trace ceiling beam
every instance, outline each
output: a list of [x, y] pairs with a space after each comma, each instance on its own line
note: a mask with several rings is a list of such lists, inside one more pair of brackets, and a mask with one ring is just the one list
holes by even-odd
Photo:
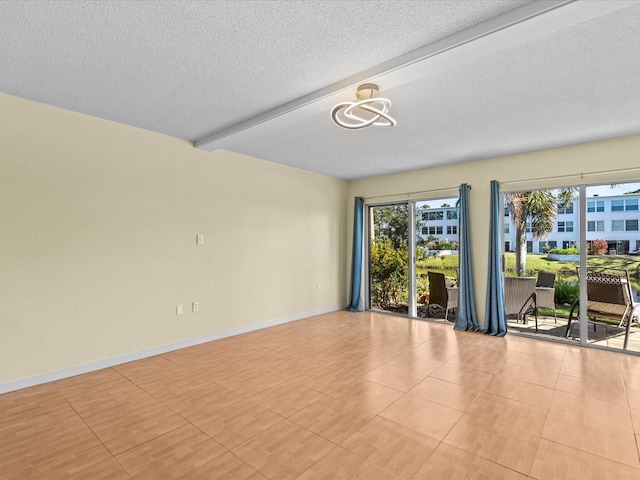
[[602, 15], [637, 2], [638, 0], [583, 1], [577, 0], [538, 0], [491, 19], [362, 72], [244, 121], [195, 141], [194, 146], [199, 149], [210, 151], [228, 147], [231, 142], [239, 140], [247, 130], [295, 111], [298, 117], [304, 113], [312, 115], [329, 108], [336, 102], [353, 99], [356, 86], [366, 81], [374, 81], [385, 89], [404, 84], [437, 72], [446, 70], [475, 59], [551, 33]]

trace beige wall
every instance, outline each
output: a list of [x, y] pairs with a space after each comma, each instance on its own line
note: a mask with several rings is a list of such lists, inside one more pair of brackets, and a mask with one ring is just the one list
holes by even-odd
[[[470, 223], [477, 310], [479, 321], [483, 323], [487, 277], [489, 235], [488, 231], [490, 180], [499, 180], [502, 190], [531, 189], [546, 187], [577, 185], [584, 183], [598, 184], [626, 180], [640, 180], [640, 135], [607, 141], [598, 142], [504, 157], [426, 169], [399, 174], [377, 177], [349, 182], [348, 201], [348, 223], [352, 224], [354, 196], [369, 198], [371, 202], [381, 202], [408, 199], [444, 197], [443, 192], [423, 193], [410, 193], [458, 186], [464, 182], [473, 187], [469, 193]], [[352, 231], [350, 227], [348, 238], [351, 245]], [[381, 198], [370, 198], [388, 195], [392, 196]], [[350, 263], [351, 249], [347, 255]]]
[[[347, 302], [353, 204], [353, 196], [397, 195], [383, 200], [407, 198], [407, 193], [471, 184], [470, 203], [477, 306], [481, 321], [484, 310], [488, 237], [489, 181], [497, 178], [507, 190], [639, 179], [640, 136], [347, 182], [228, 152], [209, 153], [194, 149], [189, 142], [0, 94], [0, 370], [0, 385], [15, 381], [170, 344], [314, 312], [337, 308]], [[409, 195], [410, 198], [436, 198], [443, 193]], [[202, 311], [192, 314], [190, 304], [199, 300]], [[205, 245], [195, 245], [196, 234], [205, 235]], [[184, 304], [185, 314], [175, 315], [176, 304]], [[592, 173], [626, 169], [632, 171], [604, 174]]]
[[[173, 343], [312, 312], [333, 309], [346, 303], [346, 182], [229, 152], [210, 153], [196, 150], [190, 142], [0, 94], [0, 360], [0, 384]], [[190, 312], [193, 300], [200, 301], [200, 313]], [[196, 234], [205, 235], [205, 245], [196, 246]], [[176, 304], [185, 305], [182, 317], [175, 314]]]

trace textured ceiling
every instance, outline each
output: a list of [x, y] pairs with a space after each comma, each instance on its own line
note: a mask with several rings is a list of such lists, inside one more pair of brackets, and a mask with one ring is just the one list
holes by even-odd
[[[332, 125], [325, 104], [332, 96], [314, 94], [425, 46], [452, 38], [507, 16], [518, 23], [518, 14], [535, 4], [561, 5], [559, 1], [413, 1], [232, 0], [208, 2], [138, 1], [0, 2], [0, 91], [37, 101], [202, 143], [206, 138], [309, 95], [316, 101], [295, 110], [205, 145], [207, 149], [222, 148], [342, 178], [355, 178], [640, 133], [640, 97], [636, 91], [640, 72], [640, 4], [632, 2], [574, 2], [555, 10], [579, 8], [581, 4], [607, 4], [610, 11], [518, 41], [509, 40], [446, 65], [433, 63], [432, 70], [416, 74], [409, 65], [375, 77], [384, 95], [391, 99], [397, 128], [349, 132]], [[333, 95], [340, 100], [352, 100], [353, 90]]]

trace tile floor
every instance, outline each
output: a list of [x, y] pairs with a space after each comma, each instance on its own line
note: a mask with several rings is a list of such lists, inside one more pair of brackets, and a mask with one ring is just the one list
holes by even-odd
[[512, 336], [497, 338], [475, 333], [454, 331], [449, 324], [428, 322], [376, 313], [336, 312], [241, 335], [0, 396], [0, 475], [2, 479], [170, 480], [225, 479], [231, 480], [288, 479], [306, 480], [493, 479], [640, 479], [640, 357]]

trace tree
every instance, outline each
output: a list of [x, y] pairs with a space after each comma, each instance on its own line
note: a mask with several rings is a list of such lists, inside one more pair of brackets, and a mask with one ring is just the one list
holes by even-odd
[[406, 244], [408, 237], [408, 210], [406, 205], [394, 205], [378, 207], [373, 208], [373, 223], [371, 224], [372, 234], [372, 238], [377, 240], [390, 239], [393, 248], [398, 249], [402, 243]]
[[[372, 214], [370, 227], [371, 229], [371, 242], [375, 239], [379, 240], [388, 238], [391, 240], [393, 248], [398, 249], [403, 245], [407, 246], [409, 239], [409, 219], [408, 206], [405, 204], [400, 204], [371, 208]], [[421, 245], [425, 242], [419, 234], [420, 220], [421, 212], [416, 212], [416, 244]]]
[[558, 208], [564, 208], [574, 199], [576, 190], [572, 188], [564, 188], [556, 191], [546, 190], [517, 192], [507, 193], [504, 198], [515, 230], [516, 249], [516, 275], [521, 276], [526, 271], [526, 226], [530, 223], [530, 229], [534, 239], [543, 239], [552, 231]]

